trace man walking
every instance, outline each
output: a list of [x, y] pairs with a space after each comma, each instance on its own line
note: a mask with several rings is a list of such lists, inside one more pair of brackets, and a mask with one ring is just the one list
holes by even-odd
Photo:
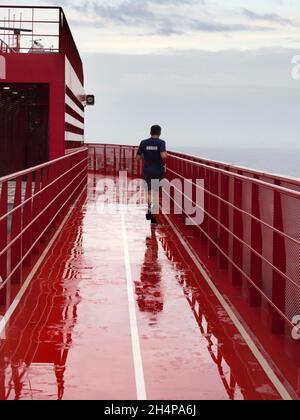
[[148, 210], [146, 215], [146, 219], [151, 221], [152, 224], [157, 224], [156, 214], [158, 213], [159, 207], [159, 183], [164, 178], [165, 172], [165, 161], [167, 157], [166, 142], [160, 139], [162, 128], [158, 125], [151, 126], [151, 136], [148, 140], [143, 140], [140, 145], [137, 154], [137, 159], [139, 160], [144, 159], [144, 179], [148, 188]]

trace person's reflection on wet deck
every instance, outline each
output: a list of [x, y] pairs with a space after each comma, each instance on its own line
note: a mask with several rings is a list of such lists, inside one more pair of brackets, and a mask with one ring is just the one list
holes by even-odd
[[161, 266], [159, 262], [158, 255], [159, 246], [155, 227], [152, 227], [151, 232], [151, 237], [146, 237], [146, 248], [144, 260], [141, 271], [140, 281], [136, 281], [136, 289], [137, 301], [140, 311], [151, 314], [150, 325], [155, 325], [157, 321], [157, 315], [164, 309], [163, 298], [161, 288]]

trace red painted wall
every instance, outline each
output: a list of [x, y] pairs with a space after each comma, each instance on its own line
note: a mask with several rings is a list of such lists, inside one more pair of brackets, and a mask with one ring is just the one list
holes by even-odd
[[6, 61], [6, 79], [1, 82], [14, 83], [48, 83], [50, 87], [49, 133], [49, 154], [50, 160], [64, 155], [65, 149], [65, 58], [64, 54], [4, 54]]

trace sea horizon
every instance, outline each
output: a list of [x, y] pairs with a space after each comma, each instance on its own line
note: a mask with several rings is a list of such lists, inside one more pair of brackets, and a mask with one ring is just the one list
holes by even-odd
[[[225, 147], [221, 148], [213, 147], [209, 148], [205, 147], [189, 146], [183, 147], [172, 145], [172, 143], [168, 143], [168, 149], [172, 151], [184, 153], [222, 162], [233, 165], [242, 166], [252, 169], [284, 176], [291, 177], [300, 178], [300, 163], [299, 159], [300, 155], [300, 148], [267, 148]], [[111, 144], [123, 144], [118, 142], [111, 142]], [[131, 142], [131, 145], [137, 145], [137, 143]]]
[[269, 172], [285, 176], [295, 177], [300, 179], [300, 165], [299, 163], [300, 149], [284, 149], [276, 148], [272, 149], [262, 148], [236, 148], [232, 147], [224, 148], [182, 147], [174, 147], [172, 150], [201, 157], [226, 163], [245, 167], [258, 170], [265, 172]]

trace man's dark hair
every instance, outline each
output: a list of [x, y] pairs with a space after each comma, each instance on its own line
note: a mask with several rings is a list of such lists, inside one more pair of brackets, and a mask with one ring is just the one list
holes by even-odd
[[151, 127], [151, 135], [160, 136], [162, 131], [161, 127], [159, 125], [155, 125]]

